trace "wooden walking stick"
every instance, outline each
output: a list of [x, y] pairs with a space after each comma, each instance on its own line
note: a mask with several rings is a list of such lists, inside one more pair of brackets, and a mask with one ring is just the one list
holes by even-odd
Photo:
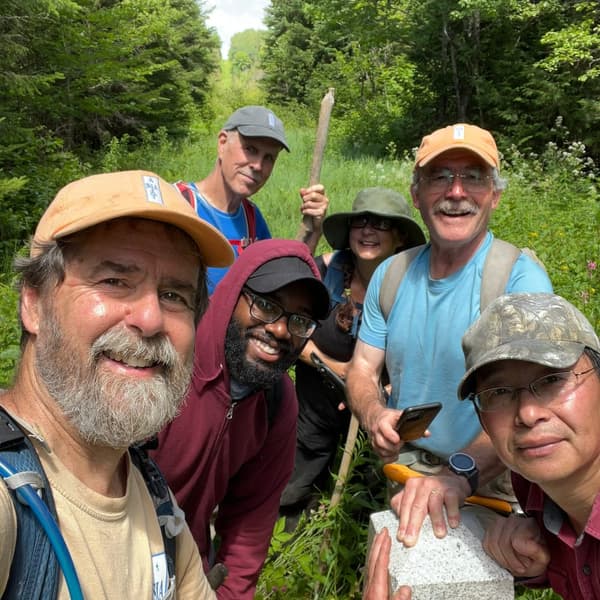
[[349, 425], [343, 454], [334, 489], [331, 499], [329, 508], [331, 509], [337, 505], [340, 501], [348, 473], [353, 453], [356, 443], [359, 426], [358, 419], [352, 414]]
[[[356, 443], [359, 426], [358, 420], [353, 414], [350, 421], [342, 458], [334, 489], [329, 506], [328, 511], [330, 511], [340, 502], [348, 473], [352, 456]], [[326, 529], [324, 533], [318, 556], [322, 557], [326, 549], [330, 545], [331, 529]], [[325, 574], [327, 567], [326, 563], [321, 558], [320, 565], [320, 570], [321, 574]], [[316, 582], [314, 598], [318, 598], [320, 583]]]
[[[359, 426], [357, 418], [352, 413], [349, 424], [343, 453], [336, 481], [332, 495], [330, 505], [330, 509], [339, 503], [348, 473], [354, 449], [356, 443]], [[315, 352], [311, 352], [310, 357], [313, 364], [322, 377], [328, 388], [336, 392], [339, 401], [347, 406], [345, 381], [322, 360]], [[340, 399], [338, 395], [343, 396]]]
[[[321, 105], [311, 168], [309, 179], [309, 187], [319, 182], [321, 169], [328, 132], [330, 117], [334, 102], [334, 88], [330, 88], [322, 99]], [[303, 218], [298, 238], [303, 239], [314, 230], [312, 218], [306, 214]]]

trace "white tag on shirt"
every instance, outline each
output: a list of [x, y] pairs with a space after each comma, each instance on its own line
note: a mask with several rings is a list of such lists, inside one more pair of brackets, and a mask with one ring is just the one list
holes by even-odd
[[172, 589], [174, 589], [174, 580], [172, 583], [169, 579], [166, 554], [164, 552], [152, 555], [153, 583], [153, 600], [168, 600], [172, 595]]

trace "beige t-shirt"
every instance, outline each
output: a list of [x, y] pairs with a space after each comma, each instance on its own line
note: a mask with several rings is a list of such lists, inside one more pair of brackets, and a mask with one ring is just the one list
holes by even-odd
[[[198, 550], [187, 525], [177, 537], [176, 590], [169, 589], [163, 542], [155, 510], [141, 473], [130, 462], [126, 495], [120, 498], [109, 498], [90, 489], [69, 472], [44, 445], [36, 441], [35, 445], [52, 488], [61, 531], [73, 560], [85, 598], [92, 600], [199, 600], [216, 598], [204, 574]], [[0, 478], [0, 584], [0, 597], [4, 591], [8, 578], [16, 537], [16, 517], [9, 490]], [[70, 595], [61, 574], [58, 600], [69, 600]]]

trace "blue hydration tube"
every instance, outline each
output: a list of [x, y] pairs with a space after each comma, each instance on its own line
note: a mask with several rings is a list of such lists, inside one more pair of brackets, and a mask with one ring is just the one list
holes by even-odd
[[[55, 552], [72, 600], [84, 600], [84, 598], [73, 562], [63, 537], [55, 520], [44, 501], [40, 498], [32, 486], [27, 484], [18, 488], [16, 492], [20, 500], [29, 506], [45, 531]], [[0, 459], [0, 475], [4, 478], [9, 477], [17, 473], [14, 469]]]

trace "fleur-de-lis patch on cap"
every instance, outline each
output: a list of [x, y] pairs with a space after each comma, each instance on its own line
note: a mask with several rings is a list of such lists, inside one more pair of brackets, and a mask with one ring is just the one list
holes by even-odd
[[158, 178], [153, 176], [143, 175], [143, 182], [147, 201], [157, 204], [164, 205], [164, 203], [160, 189]]

